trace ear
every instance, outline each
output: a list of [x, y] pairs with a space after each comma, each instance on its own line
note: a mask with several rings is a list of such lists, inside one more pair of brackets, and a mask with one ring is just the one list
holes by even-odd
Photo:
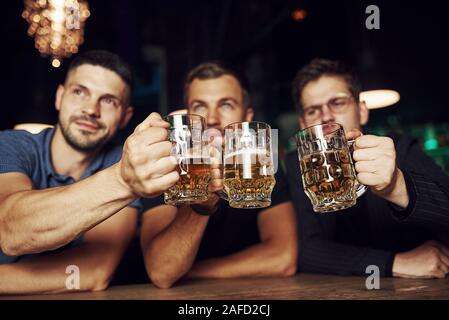
[[366, 104], [365, 101], [360, 101], [359, 103], [359, 107], [360, 125], [362, 126], [366, 125], [369, 119], [369, 109], [368, 109]]
[[60, 84], [57, 89], [56, 93], [55, 102], [55, 107], [58, 112], [61, 110], [61, 106], [62, 98], [63, 95], [65, 90], [64, 86]]
[[298, 122], [300, 130], [302, 130], [306, 128], [306, 125], [302, 116], [301, 115], [298, 119]]
[[120, 129], [122, 129], [126, 127], [132, 117], [134, 112], [134, 108], [132, 106], [128, 106], [125, 111], [119, 126]]
[[246, 111], [245, 120], [247, 122], [253, 121], [252, 120], [254, 116], [254, 112], [252, 108], [250, 107], [248, 107]]

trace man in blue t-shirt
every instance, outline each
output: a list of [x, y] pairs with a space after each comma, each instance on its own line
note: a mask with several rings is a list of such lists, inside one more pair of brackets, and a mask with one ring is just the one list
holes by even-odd
[[115, 54], [105, 51], [88, 51], [76, 57], [69, 67], [65, 82], [57, 88], [55, 106], [59, 113], [58, 123], [54, 129], [47, 129], [36, 135], [23, 131], [0, 131], [0, 294], [20, 294], [64, 292], [72, 289], [87, 290], [101, 290], [106, 288], [135, 230], [138, 211], [141, 207], [139, 197], [156, 197], [176, 182], [179, 176], [175, 170], [176, 160], [170, 156], [171, 143], [167, 141], [168, 123], [164, 122], [158, 114], [154, 113], [141, 123], [126, 141], [124, 147], [114, 147], [108, 143], [118, 130], [126, 126], [133, 113], [130, 103], [132, 76], [129, 67]]

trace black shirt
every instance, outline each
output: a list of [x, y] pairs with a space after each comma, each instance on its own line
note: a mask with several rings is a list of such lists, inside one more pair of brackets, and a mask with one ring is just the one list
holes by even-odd
[[397, 165], [404, 174], [410, 201], [408, 207], [403, 210], [368, 191], [357, 200], [357, 204], [350, 208], [332, 213], [322, 214], [314, 213], [310, 201], [304, 192], [300, 174], [298, 156], [296, 152], [288, 154], [286, 163], [290, 188], [298, 217], [300, 240], [299, 271], [348, 275], [366, 275], [366, 266], [375, 265], [379, 267], [381, 276], [391, 276], [395, 253], [411, 250], [428, 240], [437, 239], [439, 232], [449, 232], [449, 177], [427, 156], [422, 152], [417, 141], [405, 136], [393, 136], [397, 155]]
[[[250, 246], [260, 243], [260, 239], [257, 221], [259, 213], [268, 208], [258, 209], [237, 209], [230, 207], [227, 201], [220, 199], [217, 212], [213, 214], [210, 218], [202, 239], [197, 255], [196, 261], [217, 257], [225, 256], [242, 250]], [[287, 181], [280, 166], [275, 176], [276, 183], [272, 193], [272, 202], [271, 207], [291, 200], [290, 194]], [[164, 204], [163, 196], [152, 199], [144, 199], [144, 211]]]

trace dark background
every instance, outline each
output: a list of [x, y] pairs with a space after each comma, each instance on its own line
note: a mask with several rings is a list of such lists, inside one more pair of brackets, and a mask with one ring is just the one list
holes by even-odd
[[[125, 135], [150, 112], [158, 110], [162, 113], [182, 107], [183, 81], [188, 70], [204, 60], [222, 59], [243, 67], [249, 78], [258, 119], [267, 121], [283, 130], [281, 138], [285, 141], [296, 129], [296, 118], [290, 92], [290, 83], [296, 71], [313, 57], [337, 58], [347, 61], [358, 70], [365, 90], [374, 89], [395, 89], [401, 94], [401, 101], [393, 107], [372, 111], [369, 128], [379, 131], [393, 129], [406, 132], [409, 128], [424, 140], [430, 129], [437, 135], [441, 146], [449, 145], [449, 121], [447, 79], [449, 50], [447, 44], [449, 32], [448, 13], [443, 1], [432, 0], [414, 4], [404, 1], [355, 1], [225, 0], [220, 1], [182, 0], [89, 0], [91, 15], [87, 21], [85, 31], [85, 42], [79, 50], [107, 49], [118, 53], [134, 66], [137, 77], [137, 87], [132, 98], [137, 111], [132, 124], [121, 136]], [[42, 58], [34, 47], [34, 41], [26, 33], [28, 24], [21, 16], [23, 1], [4, 1], [3, 6], [1, 71], [3, 76], [0, 130], [12, 128], [15, 124], [26, 122], [55, 123], [54, 98], [56, 87], [63, 80], [69, 59], [64, 60], [61, 68], [52, 68], [49, 58]], [[366, 6], [374, 4], [380, 8], [380, 30], [367, 30], [365, 26]], [[306, 19], [298, 23], [291, 15], [295, 8], [306, 9]]]

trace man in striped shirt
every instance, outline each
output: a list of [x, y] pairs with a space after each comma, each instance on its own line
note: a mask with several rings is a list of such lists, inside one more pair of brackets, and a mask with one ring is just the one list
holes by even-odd
[[359, 100], [360, 86], [353, 72], [340, 62], [321, 59], [314, 59], [299, 71], [293, 83], [293, 97], [300, 114], [299, 125], [301, 129], [317, 124], [338, 123], [343, 126], [347, 135], [355, 140], [354, 162], [358, 181], [367, 186], [369, 190], [358, 199], [356, 206], [333, 213], [325, 214], [314, 213], [310, 202], [304, 193], [297, 152], [288, 155], [287, 162], [288, 177], [293, 200], [299, 217], [300, 246], [299, 271], [345, 275], [364, 275], [368, 266], [378, 266], [381, 276], [432, 278], [444, 278], [449, 271], [449, 249], [443, 238], [449, 236], [449, 177], [428, 157], [422, 152], [417, 141], [407, 136], [395, 135], [384, 137], [361, 133], [362, 127], [368, 122], [369, 113], [365, 103]]

